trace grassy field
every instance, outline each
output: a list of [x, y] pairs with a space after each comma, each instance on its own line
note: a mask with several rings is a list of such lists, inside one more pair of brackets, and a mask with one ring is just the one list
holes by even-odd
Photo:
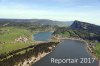
[[96, 55], [100, 60], [100, 43], [97, 43], [96, 46], [96, 51], [95, 49]]
[[[23, 28], [9, 27], [3, 27], [5, 28], [0, 28], [0, 54], [3, 53], [1, 54], [5, 53], [9, 53], [8, 52], [22, 48], [32, 45], [30, 42], [32, 42], [32, 35], [33, 33], [29, 30], [27, 30]], [[29, 40], [26, 42], [15, 42], [15, 39], [19, 38], [21, 35], [21, 37], [25, 37]]]
[[67, 30], [69, 31], [60, 32], [59, 36], [60, 35], [63, 37], [69, 37], [77, 35], [71, 30]]
[[70, 37], [70, 36], [69, 32], [66, 31], [60, 34], [61, 35], [64, 37]]

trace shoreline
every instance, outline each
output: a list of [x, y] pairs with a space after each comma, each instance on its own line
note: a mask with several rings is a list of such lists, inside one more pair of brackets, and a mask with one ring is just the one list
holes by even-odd
[[[50, 52], [46, 53], [43, 53], [39, 55], [37, 56], [39, 57], [34, 57], [34, 56], [29, 59], [25, 60], [21, 66], [31, 66], [32, 65], [43, 58], [44, 57], [50, 53]], [[19, 64], [18, 66], [20, 66]]]
[[[67, 39], [70, 40], [76, 40], [80, 41], [85, 42], [86, 46], [85, 47], [86, 51], [94, 58], [98, 61], [99, 60], [94, 53], [94, 52], [90, 46], [88, 41], [87, 43], [87, 41], [80, 38], [70, 38], [64, 37], [66, 38], [56, 38], [59, 40]], [[90, 44], [91, 44], [91, 43], [90, 42]]]
[[47, 52], [39, 53], [37, 57], [34, 56], [34, 55], [30, 58], [26, 59], [25, 58], [23, 62], [18, 62], [20, 63], [13, 65], [16, 66], [30, 66], [35, 65], [33, 64], [37, 62], [46, 56], [47, 55], [51, 53], [57, 46], [53, 46], [51, 47], [47, 47], [52, 51]]
[[[39, 55], [37, 57], [33, 56], [31, 58], [23, 60], [25, 61], [23, 62], [21, 62], [17, 65], [13, 65], [16, 66], [30, 66], [35, 65], [33, 64], [37, 62], [47, 55], [53, 51], [57, 46], [53, 47], [50, 47], [51, 51], [46, 53], [45, 52], [41, 53], [39, 53]], [[97, 61], [98, 59], [95, 55], [95, 54], [91, 52], [93, 51], [91, 47], [90, 49], [89, 43], [85, 40], [78, 38], [80, 39], [76, 38], [78, 39], [74, 38], [70, 38], [64, 37], [66, 38], [56, 38], [56, 39], [61, 41], [61, 40], [65, 39], [72, 40], [76, 40], [80, 41], [85, 42], [86, 46], [85, 47], [86, 51], [91, 55], [91, 57], [95, 58]]]

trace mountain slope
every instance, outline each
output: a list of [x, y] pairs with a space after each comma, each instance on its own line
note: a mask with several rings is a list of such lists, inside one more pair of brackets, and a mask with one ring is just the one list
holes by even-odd
[[66, 22], [68, 21], [65, 22], [61, 21], [55, 21], [47, 19], [0, 19], [0, 23], [1, 27], [3, 25], [7, 25], [11, 24], [9, 25], [13, 24], [12, 25], [25, 23], [26, 24], [30, 23], [32, 26], [32, 24], [37, 25], [46, 25], [55, 26], [56, 25], [61, 27], [64, 26], [70, 26], [72, 23], [72, 21], [68, 22], [70, 21]]
[[80, 30], [88, 30], [90, 32], [100, 32], [100, 26], [88, 23], [75, 20], [71, 26], [69, 26], [73, 29]]
[[85, 22], [77, 21], [75, 20], [74, 22], [70, 27], [66, 28], [58, 28], [54, 33], [54, 35], [58, 34], [65, 37], [70, 37], [81, 38], [85, 40], [99, 41], [100, 41], [100, 26], [94, 25], [95, 24], [90, 24]]

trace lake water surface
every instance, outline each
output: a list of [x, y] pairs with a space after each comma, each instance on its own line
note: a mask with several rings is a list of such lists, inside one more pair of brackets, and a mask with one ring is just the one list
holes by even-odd
[[41, 41], [49, 41], [49, 40], [51, 37], [52, 32], [40, 32], [34, 35], [34, 40]]
[[[62, 40], [62, 42], [54, 49], [52, 53], [49, 54], [43, 58], [39, 61], [32, 65], [33, 66], [99, 66], [97, 61], [96, 60], [92, 63], [80, 63], [81, 62], [81, 58], [85, 59], [83, 58], [89, 58], [91, 61], [92, 62], [92, 56], [91, 56], [89, 52], [88, 54], [88, 50], [87, 52], [84, 42], [79, 41], [69, 40], [65, 39], [67, 40]], [[63, 63], [57, 64], [59, 63], [53, 63], [51, 62], [51, 58], [58, 59], [76, 59], [74, 58], [78, 59], [78, 62], [76, 63]], [[53, 33], [49, 32], [41, 32], [43, 33], [38, 33], [36, 38], [36, 40], [38, 36], [40, 38], [38, 39], [42, 41], [43, 38], [43, 41], [46, 40], [48, 40], [48, 36], [50, 39], [50, 35]]]

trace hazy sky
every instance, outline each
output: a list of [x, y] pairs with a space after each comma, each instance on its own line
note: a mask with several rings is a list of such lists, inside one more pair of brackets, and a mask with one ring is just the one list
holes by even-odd
[[35, 19], [35, 18], [38, 19], [50, 19], [54, 20], [67, 21], [77, 20], [89, 22], [91, 23], [98, 24], [100, 25], [100, 0], [0, 0], [0, 18], [28, 18], [32, 19], [30, 18]]

